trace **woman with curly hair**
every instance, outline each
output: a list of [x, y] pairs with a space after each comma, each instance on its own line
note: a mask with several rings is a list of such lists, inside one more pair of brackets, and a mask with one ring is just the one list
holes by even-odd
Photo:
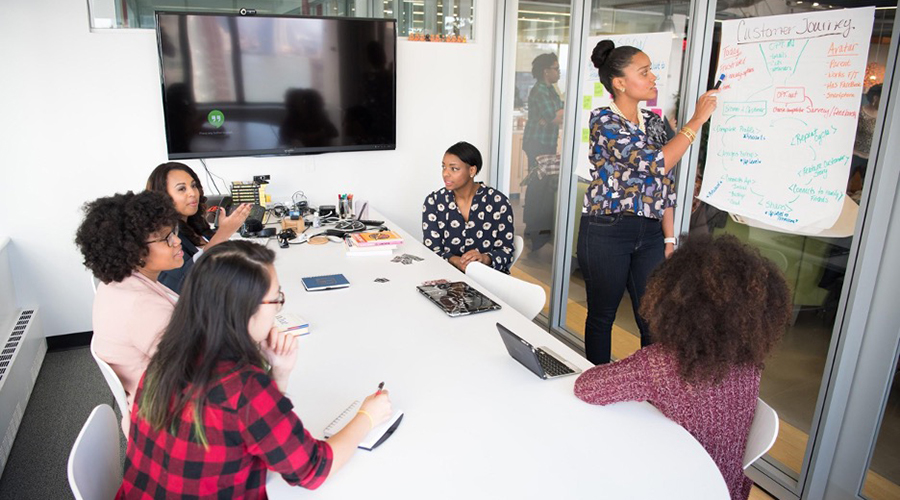
[[160, 275], [159, 281], [177, 293], [180, 293], [183, 282], [194, 261], [201, 255], [203, 251], [229, 239], [242, 225], [248, 216], [251, 208], [250, 204], [241, 204], [231, 215], [226, 215], [223, 208], [219, 207], [218, 228], [214, 232], [204, 217], [207, 211], [206, 198], [199, 177], [191, 168], [184, 164], [176, 162], [169, 162], [158, 165], [150, 175], [145, 189], [167, 195], [172, 201], [179, 217], [178, 228], [182, 241], [185, 254], [184, 263], [180, 268], [165, 272]]
[[[177, 230], [177, 214], [168, 198], [158, 193], [147, 191], [137, 194], [131, 192], [98, 199], [85, 205], [85, 217], [76, 234], [76, 243], [84, 256], [84, 263], [102, 283], [98, 286], [93, 305], [93, 346], [98, 356], [109, 364], [123, 383], [130, 407], [139, 380], [147, 366], [162, 332], [170, 318], [178, 297], [174, 292], [156, 281], [161, 272], [179, 268], [183, 263], [183, 252]], [[127, 430], [127, 421], [123, 421], [123, 428]]]
[[575, 395], [588, 403], [604, 405], [622, 401], [648, 401], [694, 436], [705, 448], [722, 472], [733, 499], [747, 499], [753, 482], [743, 474], [742, 459], [757, 402], [763, 361], [782, 336], [790, 320], [791, 306], [789, 289], [780, 270], [751, 247], [728, 235], [716, 239], [703, 235], [690, 237], [650, 278], [640, 312], [649, 324], [655, 343], [618, 362], [595, 367], [583, 373], [575, 383]]

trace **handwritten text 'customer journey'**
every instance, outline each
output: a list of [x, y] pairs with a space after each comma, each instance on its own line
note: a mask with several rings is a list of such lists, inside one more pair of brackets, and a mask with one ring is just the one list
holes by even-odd
[[831, 227], [837, 219], [843, 206], [861, 98], [863, 80], [875, 8], [864, 8], [725, 21], [722, 26], [722, 40], [717, 74], [726, 74], [718, 99], [719, 105], [711, 120], [706, 164], [700, 198], [713, 206], [784, 230]]

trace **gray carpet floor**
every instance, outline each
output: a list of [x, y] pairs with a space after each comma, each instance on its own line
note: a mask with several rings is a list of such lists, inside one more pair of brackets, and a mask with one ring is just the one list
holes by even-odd
[[[82, 426], [95, 406], [104, 403], [116, 408], [113, 397], [87, 347], [62, 351], [48, 352], [43, 363], [3, 474], [0, 478], [0, 500], [11, 499], [57, 499], [74, 498], [68, 485], [67, 472], [68, 455]], [[122, 454], [124, 458], [124, 438], [121, 438]]]

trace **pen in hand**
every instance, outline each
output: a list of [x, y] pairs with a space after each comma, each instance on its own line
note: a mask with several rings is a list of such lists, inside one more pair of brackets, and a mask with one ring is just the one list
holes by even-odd
[[724, 73], [719, 75], [719, 77], [713, 88], [714, 90], [718, 90], [722, 83], [725, 78], [725, 74]]
[[381, 381], [378, 386], [378, 390], [376, 391], [375, 396], [376, 396], [380, 395], [382, 390], [384, 386], [384, 381]]

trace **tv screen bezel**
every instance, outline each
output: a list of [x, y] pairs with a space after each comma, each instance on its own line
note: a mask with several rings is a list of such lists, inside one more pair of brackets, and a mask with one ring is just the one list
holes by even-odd
[[[164, 122], [163, 132], [165, 137], [167, 157], [171, 160], [183, 160], [216, 158], [289, 156], [312, 155], [327, 153], [375, 151], [385, 151], [396, 150], [397, 126], [397, 19], [344, 17], [334, 16], [315, 16], [264, 14], [256, 14], [249, 16], [227, 12], [205, 12], [201, 13], [184, 11], [159, 10], [154, 13], [156, 24], [155, 29]], [[302, 147], [238, 150], [171, 153], [169, 146], [169, 124], [168, 107], [166, 99], [166, 84], [163, 66], [163, 52], [161, 31], [159, 27], [159, 15], [194, 16], [203, 16], [229, 18], [251, 17], [260, 18], [312, 19], [348, 23], [370, 23], [389, 24], [393, 31], [392, 98], [392, 114], [394, 130], [394, 142], [382, 144], [346, 145], [319, 147]]]

